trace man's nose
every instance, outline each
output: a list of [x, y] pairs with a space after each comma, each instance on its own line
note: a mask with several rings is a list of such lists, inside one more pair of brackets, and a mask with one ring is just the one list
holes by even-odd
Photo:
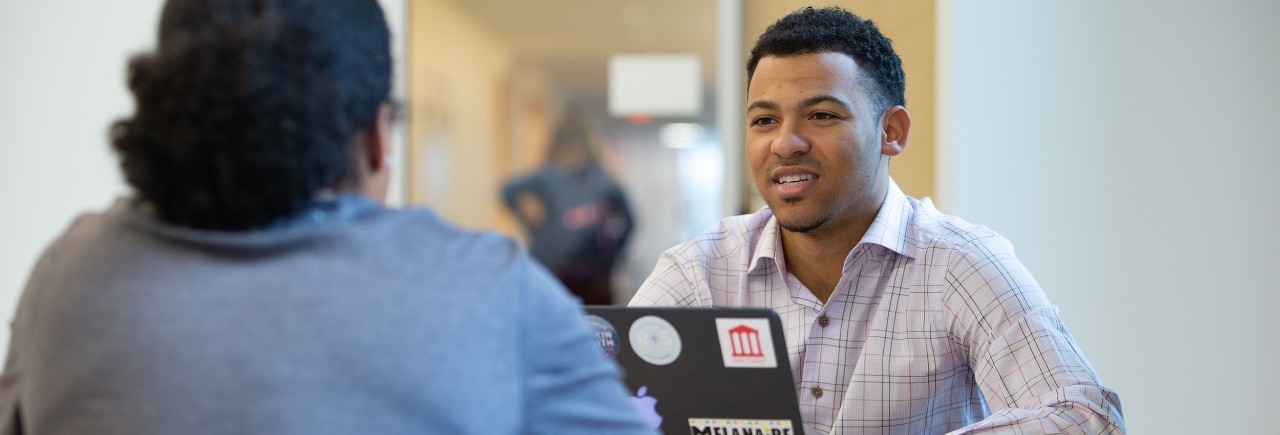
[[771, 149], [772, 153], [780, 157], [787, 158], [806, 153], [810, 150], [810, 144], [799, 127], [796, 122], [783, 122], [778, 131], [778, 136], [774, 139]]

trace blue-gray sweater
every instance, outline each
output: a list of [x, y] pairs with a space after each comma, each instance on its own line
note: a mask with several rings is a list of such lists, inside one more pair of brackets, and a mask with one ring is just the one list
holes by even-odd
[[105, 213], [81, 216], [42, 256], [30, 277], [15, 318], [9, 358], [0, 385], [0, 415], [7, 431], [18, 416], [26, 434], [495, 434], [649, 433], [631, 408], [615, 367], [602, 356], [577, 306], [556, 281], [506, 238], [457, 230], [426, 210], [389, 210], [358, 196], [340, 196], [272, 229], [246, 232], [200, 231], [160, 224], [133, 201], [121, 200]]

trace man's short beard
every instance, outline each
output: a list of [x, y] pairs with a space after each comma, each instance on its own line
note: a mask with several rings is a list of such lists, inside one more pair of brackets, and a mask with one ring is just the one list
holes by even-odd
[[822, 219], [814, 222], [809, 222], [804, 225], [790, 225], [779, 220], [779, 225], [783, 228], [794, 233], [807, 233], [815, 230], [822, 226], [826, 221], [826, 219]]
[[[826, 217], [820, 217], [803, 222], [785, 222], [781, 219], [778, 219], [779, 225], [786, 230], [795, 233], [807, 233], [815, 230], [821, 227], [829, 219]], [[798, 199], [787, 199], [783, 202], [791, 203], [798, 202]], [[777, 218], [776, 213], [774, 218]]]

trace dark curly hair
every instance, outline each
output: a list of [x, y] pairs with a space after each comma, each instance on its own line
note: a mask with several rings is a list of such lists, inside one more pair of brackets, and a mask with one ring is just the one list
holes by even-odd
[[849, 55], [875, 83], [872, 101], [880, 112], [889, 107], [897, 105], [905, 105], [905, 77], [899, 56], [895, 53], [890, 40], [883, 35], [871, 20], [865, 20], [846, 10], [836, 7], [818, 9], [807, 7], [782, 18], [767, 28], [756, 42], [746, 66], [749, 84], [759, 60], [766, 56], [786, 57], [823, 52], [837, 52]]
[[389, 99], [391, 75], [389, 30], [377, 0], [169, 0], [163, 9], [156, 51], [133, 58], [129, 65], [128, 84], [137, 102], [134, 117], [116, 122], [110, 130], [114, 149], [118, 152], [126, 181], [153, 207], [159, 219], [177, 225], [204, 229], [237, 230], [260, 228], [301, 211], [317, 192], [357, 178], [357, 134], [373, 124], [381, 104]]

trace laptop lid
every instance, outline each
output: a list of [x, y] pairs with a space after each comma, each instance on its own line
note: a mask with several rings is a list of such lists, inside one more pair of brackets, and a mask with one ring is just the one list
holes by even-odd
[[634, 405], [653, 425], [665, 434], [722, 435], [794, 435], [803, 433], [796, 394], [780, 320], [773, 310], [758, 308], [667, 308], [587, 306], [588, 320], [600, 340], [602, 350], [621, 366]]

